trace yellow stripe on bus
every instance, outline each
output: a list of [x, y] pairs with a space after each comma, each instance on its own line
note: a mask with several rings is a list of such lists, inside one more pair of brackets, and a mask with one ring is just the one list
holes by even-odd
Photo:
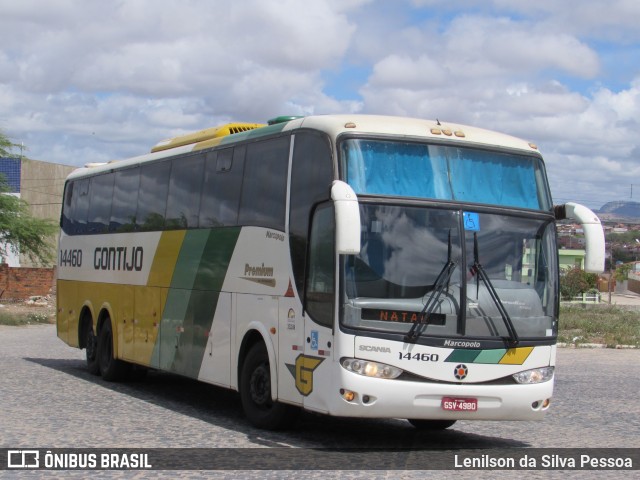
[[506, 353], [500, 361], [499, 364], [512, 365], [522, 365], [526, 360], [531, 353], [535, 347], [522, 347], [520, 348], [516, 348], [508, 349]]
[[170, 285], [179, 254], [186, 232], [186, 230], [177, 230], [175, 231], [166, 231], [162, 233], [153, 261], [147, 282], [147, 286], [169, 287]]

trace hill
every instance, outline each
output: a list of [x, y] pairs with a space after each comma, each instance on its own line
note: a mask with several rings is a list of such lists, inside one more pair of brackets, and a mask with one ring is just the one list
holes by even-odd
[[619, 219], [640, 221], [640, 202], [628, 201], [613, 201], [607, 203], [601, 207], [599, 211], [597, 212], [601, 219]]

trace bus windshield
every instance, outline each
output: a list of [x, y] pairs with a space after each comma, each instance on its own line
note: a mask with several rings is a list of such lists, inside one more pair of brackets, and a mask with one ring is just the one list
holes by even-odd
[[361, 202], [362, 244], [360, 254], [344, 257], [344, 301], [341, 321], [345, 327], [408, 335], [419, 331], [420, 336], [491, 338], [496, 339], [541, 338], [555, 336], [555, 292], [557, 287], [554, 274], [556, 266], [554, 224], [551, 218], [437, 207], [386, 205]]
[[424, 198], [477, 203], [549, 211], [552, 205], [545, 178], [542, 161], [539, 157], [473, 148], [465, 148], [449, 145], [374, 139], [360, 139], [350, 138], [341, 142], [342, 173], [346, 180], [357, 194], [383, 195]]

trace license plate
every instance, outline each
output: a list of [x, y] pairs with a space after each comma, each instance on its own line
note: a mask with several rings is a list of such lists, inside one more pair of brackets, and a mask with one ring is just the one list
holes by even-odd
[[443, 397], [441, 402], [441, 406], [443, 410], [450, 411], [478, 411], [478, 402], [476, 398], [465, 398]]

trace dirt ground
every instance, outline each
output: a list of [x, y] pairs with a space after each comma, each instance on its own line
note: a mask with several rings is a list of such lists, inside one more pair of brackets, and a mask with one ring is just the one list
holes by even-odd
[[23, 301], [2, 301], [0, 298], [0, 312], [5, 312], [9, 314], [23, 315], [27, 315], [30, 313], [45, 313], [49, 318], [50, 323], [55, 323], [56, 313], [56, 297], [53, 295], [33, 297]]

